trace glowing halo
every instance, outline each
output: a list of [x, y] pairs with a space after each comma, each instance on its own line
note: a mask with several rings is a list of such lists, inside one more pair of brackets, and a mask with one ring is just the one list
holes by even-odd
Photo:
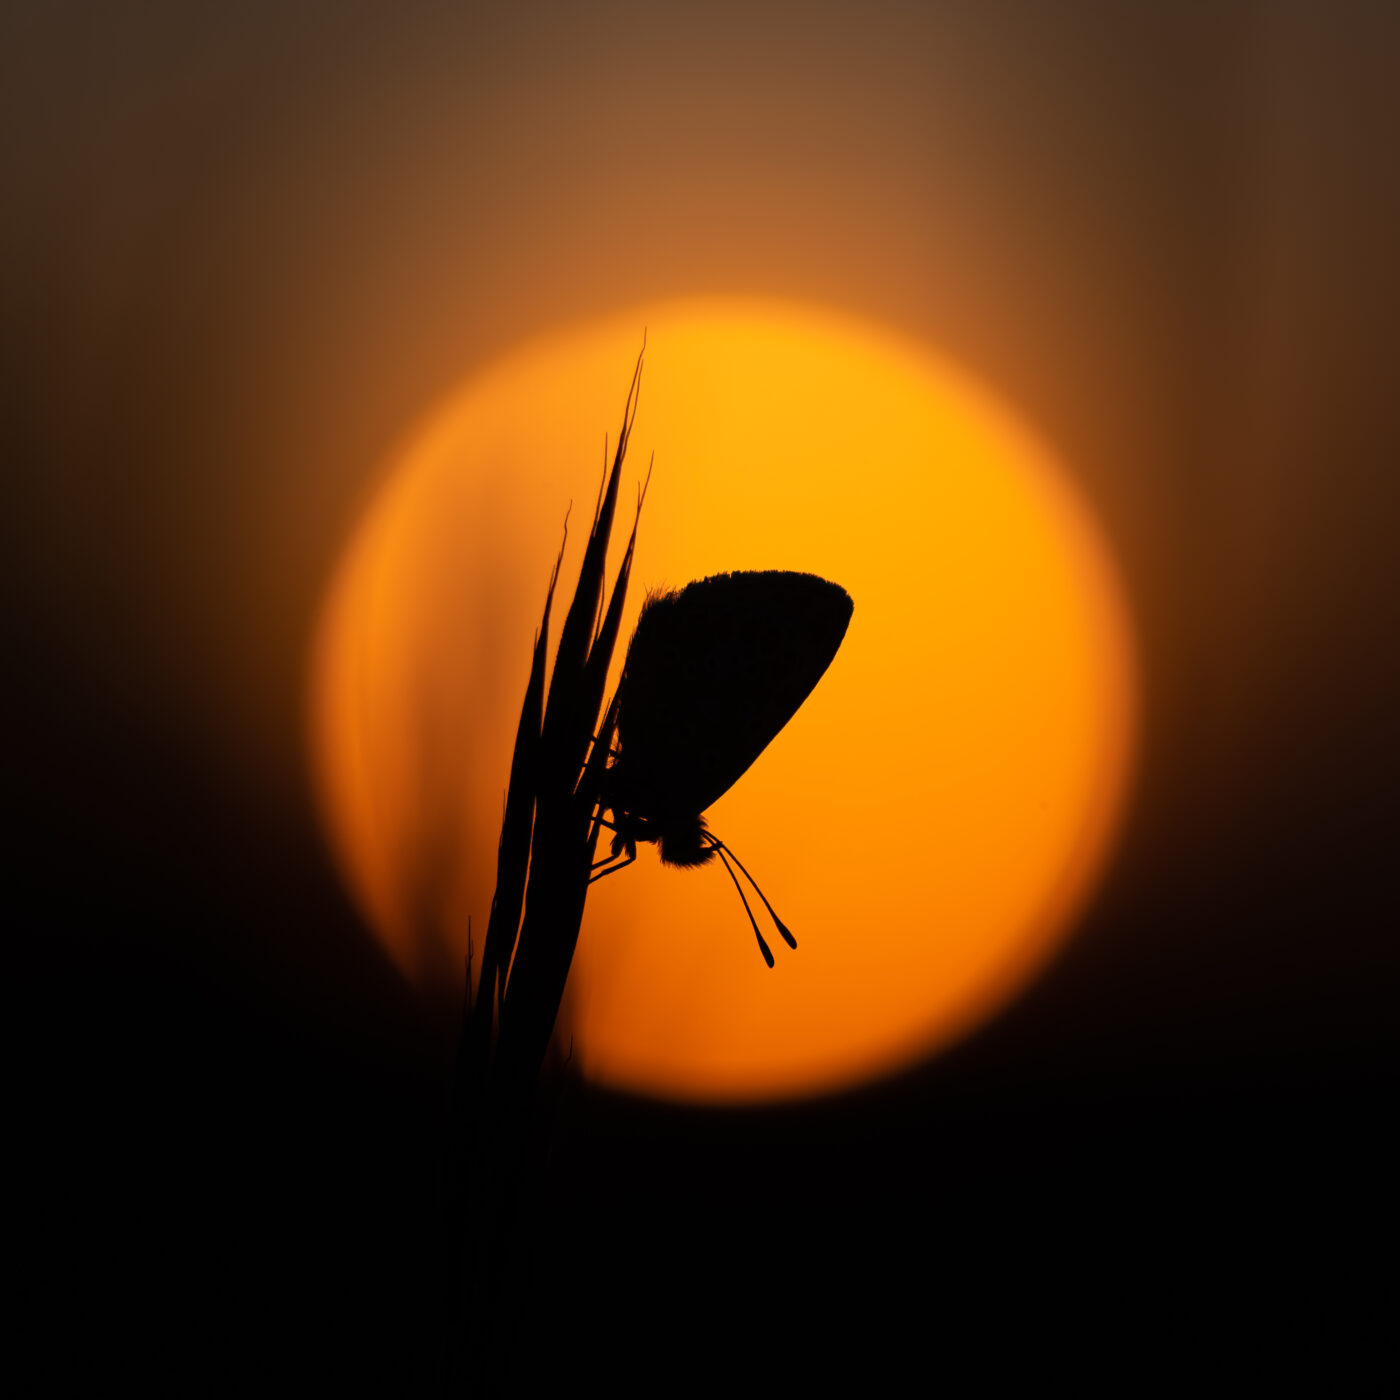
[[929, 352], [873, 326], [804, 306], [711, 298], [653, 306], [544, 337], [498, 360], [428, 416], [394, 458], [332, 581], [316, 639], [310, 687], [314, 766], [332, 846], [366, 917], [411, 981], [442, 996], [457, 993], [469, 913], [482, 928], [490, 905], [502, 798], [535, 629], [567, 502], [576, 503], [561, 588], [573, 588], [583, 527], [644, 324], [649, 344], [630, 472], [640, 476], [653, 447], [657, 463], [640, 530], [625, 639], [646, 590], [729, 570], [784, 568], [840, 582], [856, 601], [847, 640], [807, 704], [707, 817], [756, 875], [800, 943], [769, 972], [724, 872], [662, 870], [653, 851], [591, 892], [566, 1007], [576, 1062], [594, 1079], [629, 1091], [706, 1101], [738, 1101], [831, 1091], [928, 1055], [993, 1014], [1032, 979], [1063, 940], [1104, 865], [1124, 802], [1136, 724], [1136, 684], [1128, 615], [1107, 548], [1069, 477], [1045, 445], [987, 390]]

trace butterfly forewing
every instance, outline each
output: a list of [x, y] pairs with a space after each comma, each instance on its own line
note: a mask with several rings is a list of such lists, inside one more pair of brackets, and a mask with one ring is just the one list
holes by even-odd
[[730, 788], [796, 712], [830, 664], [846, 632], [854, 604], [843, 588], [813, 575], [792, 572], [749, 572], [718, 575], [689, 585], [678, 592], [653, 595], [643, 608], [628, 652], [620, 695], [618, 734], [620, 756], [613, 772], [612, 794], [621, 809], [662, 825], [700, 813]]

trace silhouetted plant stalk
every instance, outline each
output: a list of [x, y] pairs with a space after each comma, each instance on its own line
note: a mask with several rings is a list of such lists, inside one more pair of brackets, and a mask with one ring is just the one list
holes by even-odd
[[610, 472], [600, 493], [575, 592], [564, 621], [546, 698], [545, 679], [549, 624], [564, 546], [550, 578], [516, 738], [498, 852], [497, 880], [475, 988], [468, 953], [466, 1002], [459, 1041], [453, 1107], [453, 1145], [450, 1182], [451, 1306], [448, 1375], [452, 1392], [500, 1389], [509, 1371], [510, 1301], [506, 1296], [519, 1184], [525, 1161], [536, 1080], [549, 1046], [577, 941], [600, 827], [599, 796], [616, 720], [616, 699], [599, 722], [607, 676], [619, 630], [645, 487], [638, 493], [637, 516], [604, 614], [602, 606], [606, 558], [624, 463], [639, 394], [642, 358], [639, 353]]

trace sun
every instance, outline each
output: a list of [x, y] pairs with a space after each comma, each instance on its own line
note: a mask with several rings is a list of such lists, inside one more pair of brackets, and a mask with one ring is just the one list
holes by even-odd
[[[877, 327], [808, 306], [707, 298], [656, 305], [546, 336], [501, 358], [425, 418], [392, 457], [327, 592], [313, 654], [310, 697], [314, 767], [330, 839], [368, 920], [409, 978], [434, 996], [459, 995], [469, 916], [483, 929], [490, 906], [501, 805], [533, 638], [571, 499], [571, 544], [583, 537], [644, 325], [647, 361], [630, 465], [636, 477], [654, 448], [655, 468], [642, 519], [624, 640], [647, 590], [736, 570], [800, 570], [840, 583], [856, 602], [846, 641], [813, 694], [754, 765], [706, 814], [711, 826], [741, 856], [800, 943], [769, 971], [723, 871], [662, 869], [653, 850], [591, 891], [565, 1008], [576, 1061], [594, 1080], [628, 1091], [714, 1103], [814, 1094], [848, 1086], [937, 1051], [997, 1011], [1034, 978], [1066, 936], [1103, 868], [1125, 803], [1136, 729], [1136, 681], [1129, 617], [1109, 551], [1063, 464], [1005, 403], [934, 353]], [[578, 550], [567, 553], [561, 583], [571, 589]]]

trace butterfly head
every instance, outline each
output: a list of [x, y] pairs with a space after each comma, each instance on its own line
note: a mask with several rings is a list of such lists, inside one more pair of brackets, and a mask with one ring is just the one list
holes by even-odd
[[703, 816], [697, 814], [692, 817], [670, 822], [657, 830], [658, 849], [662, 863], [681, 868], [693, 868], [709, 863], [714, 857], [716, 848], [706, 834], [706, 823]]
[[680, 819], [650, 820], [614, 807], [612, 813], [615, 830], [612, 846], [613, 857], [620, 857], [625, 851], [629, 858], [635, 858], [637, 843], [642, 842], [655, 842], [663, 864], [681, 868], [695, 868], [709, 863], [715, 857], [715, 845], [708, 835], [705, 819], [698, 814]]

